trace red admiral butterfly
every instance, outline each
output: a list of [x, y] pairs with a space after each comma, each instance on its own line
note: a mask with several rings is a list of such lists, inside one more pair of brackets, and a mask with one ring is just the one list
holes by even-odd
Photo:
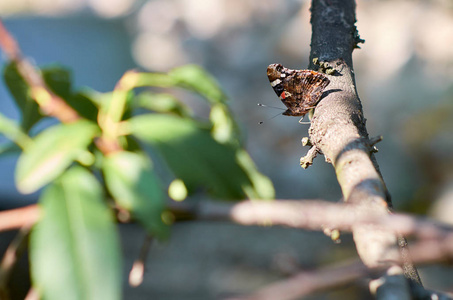
[[283, 114], [289, 116], [303, 116], [316, 106], [320, 99], [325, 88], [330, 82], [326, 75], [312, 70], [294, 70], [283, 67], [281, 64], [270, 64], [267, 69], [267, 75], [274, 90], [287, 109]]

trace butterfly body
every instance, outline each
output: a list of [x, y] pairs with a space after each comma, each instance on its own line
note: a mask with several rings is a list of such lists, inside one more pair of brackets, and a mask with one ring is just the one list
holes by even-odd
[[282, 115], [293, 116], [303, 116], [316, 106], [316, 104], [320, 101], [323, 91], [330, 82], [326, 75], [312, 70], [294, 70], [283, 67], [281, 64], [270, 64], [267, 69], [267, 74], [272, 87], [279, 98], [288, 109]]

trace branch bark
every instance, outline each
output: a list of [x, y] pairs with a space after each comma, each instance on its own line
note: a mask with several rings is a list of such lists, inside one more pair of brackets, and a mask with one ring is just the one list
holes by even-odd
[[[353, 232], [355, 227], [366, 226], [375, 226], [397, 234], [411, 236], [424, 242], [423, 247], [428, 250], [423, 252], [421, 244], [415, 244], [411, 252], [418, 252], [416, 261], [431, 262], [446, 259], [453, 260], [453, 227], [426, 219], [404, 214], [382, 214], [370, 208], [365, 208], [347, 203], [332, 203], [319, 199], [314, 200], [276, 200], [272, 202], [262, 201], [244, 201], [239, 203], [202, 201], [197, 203], [171, 202], [167, 206], [174, 215], [176, 221], [198, 220], [207, 221], [225, 221], [243, 225], [283, 226], [307, 230], [320, 231], [326, 228], [335, 228], [347, 232]], [[0, 212], [0, 232], [17, 229], [24, 227], [31, 227], [39, 218], [41, 213], [38, 205], [34, 204], [29, 206]], [[133, 222], [129, 220], [126, 221], [119, 218], [119, 222]]]
[[[453, 261], [453, 227], [431, 221], [427, 219], [401, 214], [387, 214], [383, 215], [370, 208], [366, 208], [349, 203], [333, 203], [324, 201], [319, 200], [277, 200], [273, 202], [259, 201], [246, 201], [238, 203], [200, 202], [194, 203], [172, 202], [167, 206], [175, 216], [177, 221], [190, 220], [227, 221], [242, 225], [278, 225], [302, 229], [321, 231], [326, 228], [336, 228], [346, 232], [358, 227], [375, 227], [388, 232], [403, 235], [412, 236], [416, 239], [411, 246], [411, 257], [414, 262], [420, 264], [428, 264]], [[259, 296], [265, 294], [280, 294], [281, 298], [294, 299], [318, 291], [349, 283], [376, 274], [385, 274], [384, 278], [372, 282], [372, 288], [378, 297], [383, 297], [389, 293], [395, 295], [402, 291], [398, 288], [402, 286], [407, 287], [407, 283], [403, 283], [401, 276], [391, 270], [401, 270], [400, 267], [387, 268], [385, 264], [376, 268], [354, 263], [355, 267], [342, 263], [343, 267], [335, 266], [308, 272], [305, 271], [293, 277], [264, 287], [251, 295], [240, 297], [234, 299], [264, 299]], [[22, 208], [0, 212], [0, 220], [6, 220], [0, 223], [0, 231], [9, 230], [16, 228], [30, 227], [39, 217], [40, 213], [37, 204]], [[412, 296], [419, 299], [434, 293], [425, 290], [421, 287], [410, 285]], [[400, 266], [404, 264], [403, 258], [399, 257], [391, 264]], [[451, 299], [438, 293], [439, 299]], [[292, 293], [285, 293], [288, 289]], [[399, 284], [394, 283], [399, 280]]]
[[[331, 82], [324, 94], [325, 96], [316, 107], [309, 132], [311, 143], [325, 155], [327, 161], [333, 164], [345, 201], [366, 209], [370, 209], [377, 214], [384, 216], [388, 214], [391, 207], [391, 201], [372, 150], [373, 143], [369, 139], [361, 104], [356, 88], [352, 60], [352, 52], [360, 40], [355, 25], [355, 2], [351, 0], [313, 0], [311, 9], [312, 37], [310, 60], [310, 67], [315, 69], [314, 60], [322, 63], [323, 67], [328, 67], [335, 70], [329, 78]], [[398, 237], [395, 233], [374, 225], [362, 225], [354, 226], [352, 230], [358, 253], [364, 263], [369, 267], [390, 268], [393, 261], [400, 261], [400, 254], [396, 251], [390, 251], [398, 242]], [[420, 284], [420, 278], [408, 255], [404, 255], [406, 262], [404, 269], [406, 277]], [[401, 249], [406, 251], [404, 243], [399, 243]]]

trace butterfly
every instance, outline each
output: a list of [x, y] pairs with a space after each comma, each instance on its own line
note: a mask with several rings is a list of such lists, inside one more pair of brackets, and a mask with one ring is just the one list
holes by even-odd
[[293, 116], [303, 116], [316, 106], [316, 104], [320, 101], [323, 91], [330, 82], [326, 75], [312, 70], [294, 70], [283, 67], [281, 64], [270, 64], [267, 69], [267, 75], [272, 87], [279, 98], [288, 109], [282, 115]]

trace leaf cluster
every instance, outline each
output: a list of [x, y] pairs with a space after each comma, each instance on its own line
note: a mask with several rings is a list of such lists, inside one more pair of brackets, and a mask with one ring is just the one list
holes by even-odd
[[[21, 114], [20, 123], [0, 115], [0, 132], [12, 142], [0, 146], [2, 156], [15, 151], [20, 153], [15, 172], [15, 180], [18, 190], [25, 194], [41, 191], [39, 199], [42, 214], [40, 220], [32, 230], [30, 239], [31, 274], [34, 287], [46, 299], [119, 299], [121, 294], [121, 256], [115, 215], [120, 211], [128, 214], [153, 236], [163, 240], [168, 236], [173, 218], [166, 206], [169, 196], [179, 201], [195, 193], [206, 193], [215, 198], [232, 200], [245, 198], [270, 199], [274, 196], [272, 184], [267, 177], [259, 173], [250, 157], [242, 146], [239, 128], [228, 107], [226, 97], [214, 79], [201, 66], [189, 65], [174, 69], [167, 73], [149, 73], [130, 71], [125, 73], [111, 93], [101, 93], [88, 89], [73, 91], [71, 74], [68, 69], [55, 65], [41, 69], [40, 73], [49, 89], [65, 101], [81, 117], [70, 123], [58, 123], [36, 133], [36, 124], [47, 118], [33, 97], [32, 88], [21, 75], [13, 61], [4, 67], [4, 80]], [[192, 110], [171, 93], [175, 87], [198, 94], [210, 107], [210, 117], [204, 119], [193, 114]], [[172, 179], [170, 183], [165, 183], [164, 174], [156, 171], [155, 164], [149, 155], [150, 151], [157, 154], [154, 159], [165, 165]]]

